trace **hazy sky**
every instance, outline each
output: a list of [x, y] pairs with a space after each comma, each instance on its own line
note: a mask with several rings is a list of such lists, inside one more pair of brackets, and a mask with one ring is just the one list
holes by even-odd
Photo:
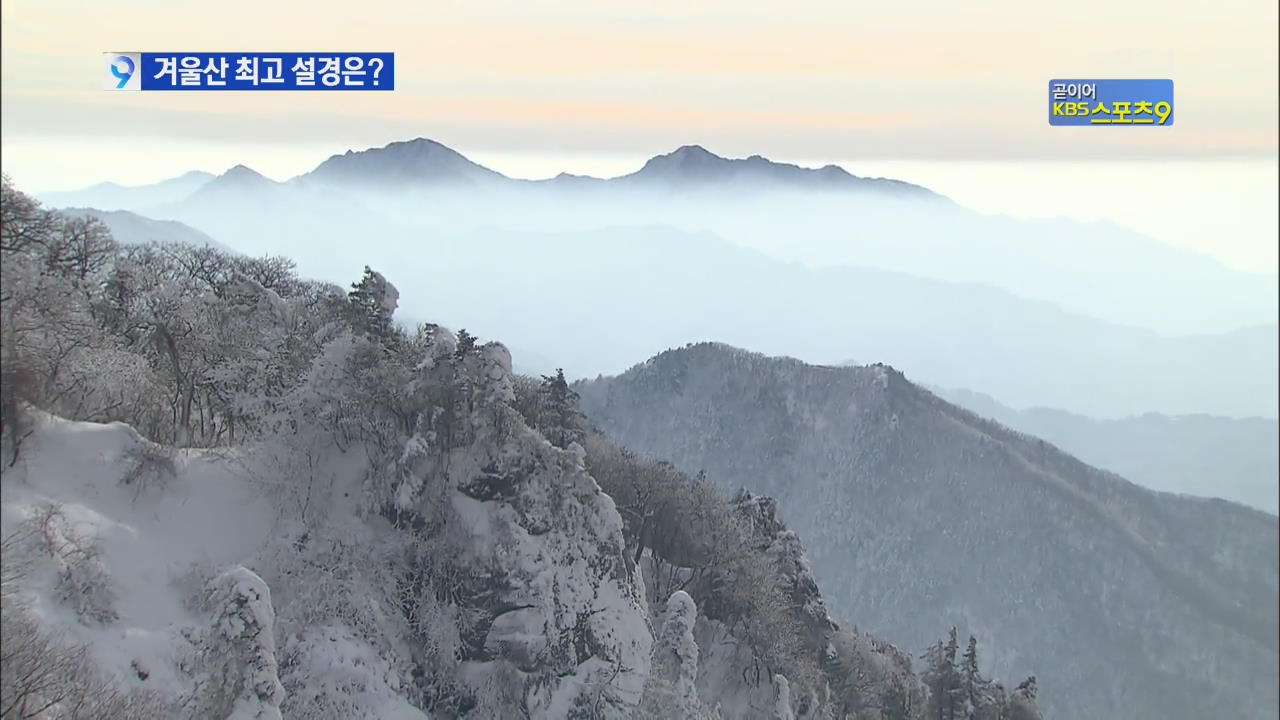
[[[1274, 162], [1277, 150], [1277, 7], [1274, 0], [1197, 2], [1085, 0], [1057, 3], [987, 0], [960, 3], [902, 0], [880, 3], [741, 0], [660, 0], [634, 4], [516, 0], [311, 2], [124, 0], [7, 0], [0, 6], [3, 168], [22, 186], [40, 190], [75, 187], [105, 179], [144, 183], [194, 168], [218, 170], [242, 161], [279, 178], [307, 169], [334, 152], [418, 136], [430, 136], [515, 175], [629, 171], [638, 159], [693, 142], [723, 153], [830, 162], [909, 160], [914, 161], [1145, 160], [1249, 158]], [[114, 93], [99, 89], [105, 50], [390, 50], [397, 54], [397, 91], [389, 93]], [[1173, 77], [1177, 96], [1176, 125], [1170, 128], [1050, 128], [1046, 120], [1045, 82], [1061, 76]]]

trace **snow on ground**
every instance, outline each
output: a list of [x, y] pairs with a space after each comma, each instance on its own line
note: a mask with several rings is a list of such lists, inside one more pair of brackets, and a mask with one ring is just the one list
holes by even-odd
[[208, 617], [189, 603], [217, 568], [247, 564], [272, 534], [274, 514], [237, 467], [234, 456], [206, 451], [180, 451], [173, 455], [174, 477], [155, 474], [151, 486], [135, 494], [139, 483], [126, 486], [121, 481], [135, 464], [131, 454], [148, 443], [127, 425], [78, 423], [40, 414], [36, 433], [25, 441], [19, 462], [4, 471], [0, 492], [4, 536], [22, 529], [25, 521], [41, 517], [52, 504], [62, 515], [47, 523], [49, 535], [64, 548], [77, 537], [96, 546], [114, 620], [97, 621], [81, 615], [58, 598], [59, 564], [46, 551], [27, 579], [26, 593], [40, 624], [74, 643], [89, 643], [102, 669], [128, 684], [150, 688], [172, 696], [185, 690], [190, 681], [178, 669], [183, 649], [191, 645], [182, 632], [207, 630]]

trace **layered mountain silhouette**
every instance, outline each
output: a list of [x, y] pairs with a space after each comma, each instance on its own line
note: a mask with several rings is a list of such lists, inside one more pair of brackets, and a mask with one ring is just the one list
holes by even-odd
[[[448, 307], [448, 321], [507, 338], [545, 357], [562, 357], [572, 375], [615, 373], [663, 347], [710, 339], [826, 364], [851, 356], [889, 362], [931, 385], [976, 388], [1013, 407], [1048, 406], [1102, 418], [1154, 412], [1276, 417], [1275, 278], [1235, 272], [1214, 261], [1113, 227], [1064, 221], [1023, 221], [975, 214], [916, 185], [858, 177], [832, 166], [812, 170], [760, 158], [729, 159], [692, 144], [653, 158], [635, 173], [608, 180], [566, 175], [543, 181], [511, 180], [434, 141], [422, 138], [331, 157], [310, 173], [279, 183], [241, 166], [209, 179], [180, 200], [151, 205], [152, 187], [139, 188], [137, 213], [186, 223], [241, 252], [289, 254], [306, 274], [346, 284], [350, 267], [372, 262], [404, 274], [402, 308], [432, 318]], [[61, 196], [58, 202], [92, 207], [91, 198]]]
[[88, 208], [67, 208], [60, 212], [70, 217], [93, 217], [102, 222], [111, 232], [113, 239], [123, 244], [178, 243], [200, 246], [210, 246], [223, 251], [231, 251], [228, 247], [218, 242], [203, 232], [179, 222], [155, 220], [124, 210], [106, 211]]
[[[1277, 277], [1236, 271], [1193, 251], [1167, 246], [1114, 225], [1054, 219], [1024, 220], [974, 213], [922, 187], [897, 180], [860, 177], [834, 165], [808, 169], [759, 157], [726, 158], [694, 144], [651, 158], [636, 172], [607, 180], [567, 174], [536, 181], [512, 179], [476, 163], [438, 141], [418, 138], [333, 156], [309, 172], [279, 184], [297, 199], [280, 198], [297, 206], [359, 205], [401, 223], [431, 229], [459, 226], [542, 232], [662, 224], [686, 230], [706, 231], [779, 258], [816, 266], [853, 265], [907, 273], [939, 280], [987, 284], [1116, 323], [1148, 328], [1170, 335], [1222, 333], [1244, 327], [1277, 323]], [[192, 195], [199, 185], [213, 181], [207, 174], [191, 173], [171, 181], [135, 188], [112, 186], [41, 196], [52, 205], [126, 209], [164, 219], [186, 220], [241, 211], [233, 192], [217, 203]], [[256, 192], [248, 187], [239, 195], [253, 200]], [[217, 227], [199, 228], [216, 236]]]
[[149, 208], [182, 200], [215, 177], [211, 172], [191, 171], [180, 176], [151, 184], [136, 186], [126, 186], [106, 181], [78, 191], [46, 193], [40, 197], [43, 201], [56, 207], [90, 207], [102, 210], [128, 209], [133, 210]]
[[1038, 674], [1047, 716], [1066, 720], [1107, 717], [1154, 720], [1276, 716], [1278, 518], [1235, 504], [1152, 492], [1085, 464], [1042, 440], [1012, 431], [941, 400], [888, 366], [822, 367], [749, 353], [719, 344], [699, 344], [661, 354], [621, 375], [577, 385], [587, 417], [614, 440], [647, 456], [667, 458], [691, 473], [702, 469], [717, 482], [778, 497], [785, 521], [801, 536], [832, 610], [904, 647], [922, 650], [934, 635], [918, 618], [941, 618], [998, 650], [992, 659], [1001, 674]]
[[1111, 420], [1100, 420], [1043, 406], [1019, 411], [999, 403], [987, 395], [966, 390], [929, 388], [944, 399], [1011, 428], [1048, 441], [1096, 467], [1107, 469], [1151, 489], [1208, 497], [1223, 498], [1276, 514], [1280, 473], [1280, 448], [1276, 445], [1280, 430], [1275, 420], [1260, 418], [1228, 418], [1203, 414], [1174, 416], [1150, 413]]
[[[724, 158], [696, 145], [684, 146], [666, 154], [653, 157], [639, 171], [610, 179], [563, 173], [547, 180], [532, 182], [513, 179], [472, 161], [460, 153], [436, 141], [421, 137], [380, 147], [334, 155], [310, 171], [286, 181], [291, 186], [316, 187], [434, 188], [483, 184], [531, 187], [565, 186], [626, 187], [666, 185], [676, 187], [741, 181], [805, 189], [835, 189], [876, 191], [943, 200], [939, 195], [919, 186], [897, 180], [858, 177], [833, 164], [815, 169], [771, 161], [757, 154], [743, 159]], [[195, 171], [164, 182], [130, 188], [106, 182], [81, 191], [44, 194], [41, 199], [56, 206], [74, 205], [147, 207], [177, 200], [207, 183], [244, 180], [249, 176], [265, 177], [243, 165], [238, 165], [220, 176]]]

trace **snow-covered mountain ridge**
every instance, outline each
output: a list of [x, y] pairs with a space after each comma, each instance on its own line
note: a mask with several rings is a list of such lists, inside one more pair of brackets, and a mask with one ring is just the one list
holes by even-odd
[[1279, 533], [1276, 516], [1229, 502], [1157, 493], [1085, 464], [1040, 439], [1015, 432], [944, 401], [888, 366], [828, 367], [751, 353], [720, 344], [704, 343], [664, 352], [620, 375], [579, 384], [584, 410], [611, 440], [687, 469], [703, 469], [716, 483], [777, 497], [782, 517], [803, 540], [829, 608], [902, 648], [922, 649], [935, 635], [910, 618], [941, 616], [994, 649], [994, 670], [1005, 677], [1035, 674], [1044, 679], [1042, 701], [1055, 718], [1129, 718], [1276, 717]]
[[1, 388], [4, 645], [0, 703], [4, 717], [389, 718], [920, 718], [933, 703], [990, 717], [1035, 718], [1035, 682], [1007, 691], [970, 668], [964, 684], [955, 647], [929, 662], [935, 673], [921, 680], [905, 655], [828, 615], [798, 539], [778, 521], [773, 501], [749, 495], [728, 496], [704, 480], [634, 456], [587, 429], [562, 373], [537, 380], [515, 375], [505, 346], [427, 323], [407, 330], [394, 321], [399, 291], [370, 267], [348, 290], [298, 277], [285, 257], [250, 258], [184, 242], [118, 245], [106, 231], [66, 233], [72, 220], [44, 210], [4, 184]]

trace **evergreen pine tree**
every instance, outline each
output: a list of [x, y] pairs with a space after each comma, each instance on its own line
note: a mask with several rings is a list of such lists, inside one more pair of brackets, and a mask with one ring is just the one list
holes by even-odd
[[929, 716], [941, 720], [956, 720], [960, 697], [963, 689], [956, 661], [958, 642], [956, 630], [953, 626], [946, 644], [940, 641], [931, 646], [922, 657], [927, 663], [923, 678], [929, 690]]
[[945, 667], [945, 647], [942, 641], [937, 641], [927, 649], [921, 657], [927, 664], [921, 676], [929, 692], [927, 711], [927, 717], [939, 720], [945, 720], [945, 704], [943, 700], [947, 681], [947, 673]]
[[944, 689], [947, 712], [947, 720], [956, 720], [958, 707], [963, 690], [957, 665], [958, 640], [957, 629], [953, 626], [950, 631], [949, 638], [944, 650], [944, 669], [946, 680]]
[[979, 668], [977, 658], [977, 642], [975, 637], [971, 635], [968, 640], [968, 644], [962, 659], [961, 671], [964, 694], [964, 704], [963, 715], [966, 720], [978, 720], [990, 703], [988, 688], [989, 681], [982, 677]]
[[577, 409], [578, 394], [568, 386], [562, 369], [557, 369], [555, 375], [543, 376], [540, 390], [542, 397], [542, 429], [545, 437], [556, 447], [564, 448], [578, 439], [578, 427], [580, 414]]
[[[453, 358], [454, 366], [454, 380], [451, 390], [454, 401], [453, 413], [455, 418], [469, 418], [474, 409], [475, 393], [476, 386], [471, 373], [464, 364], [467, 357], [477, 354], [476, 338], [464, 329], [460, 329], [457, 334]], [[460, 422], [457, 434], [453, 437], [460, 443], [468, 442], [471, 436], [469, 428], [473, 427], [470, 422]]]
[[457, 334], [455, 352], [456, 358], [460, 360], [476, 350], [476, 338], [464, 329], [460, 329]]
[[391, 339], [393, 334], [392, 316], [399, 293], [382, 275], [365, 266], [363, 275], [360, 281], [352, 284], [348, 297], [352, 325], [355, 330], [381, 342], [385, 342]]

